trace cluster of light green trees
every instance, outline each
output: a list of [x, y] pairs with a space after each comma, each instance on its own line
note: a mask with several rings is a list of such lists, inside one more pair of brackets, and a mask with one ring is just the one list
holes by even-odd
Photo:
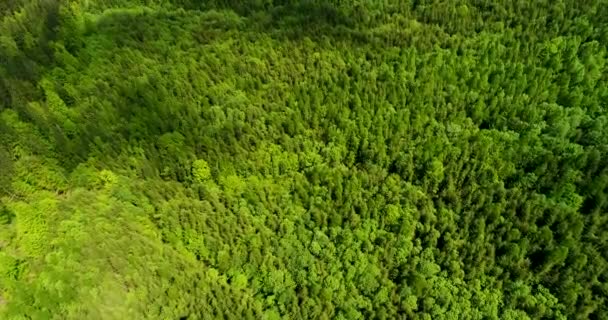
[[0, 318], [11, 319], [608, 319], [608, 3], [604, 1], [370, 1], [20, 0], [0, 1]]

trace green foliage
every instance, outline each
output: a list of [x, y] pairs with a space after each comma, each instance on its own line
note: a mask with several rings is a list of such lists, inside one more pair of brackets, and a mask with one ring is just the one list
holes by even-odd
[[17, 0], [0, 2], [0, 317], [4, 319], [259, 319], [608, 319], [608, 118], [607, 1], [576, 2], [468, 1], [297, 1]]

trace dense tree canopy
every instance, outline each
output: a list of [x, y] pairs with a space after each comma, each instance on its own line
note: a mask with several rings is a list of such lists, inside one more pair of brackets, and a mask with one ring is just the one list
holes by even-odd
[[252, 0], [244, 1], [150, 0], [7, 0], [0, 2], [0, 318], [9, 319], [608, 319], [608, 1], [581, 1], [386, 0], [382, 1]]

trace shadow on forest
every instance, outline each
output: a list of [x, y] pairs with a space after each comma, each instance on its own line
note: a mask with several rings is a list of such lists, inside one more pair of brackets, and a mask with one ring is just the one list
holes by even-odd
[[[191, 14], [193, 10], [206, 15], [205, 19], [209, 19], [209, 26], [215, 29], [229, 30], [234, 29], [244, 32], [255, 32], [267, 34], [279, 39], [298, 40], [305, 37], [315, 40], [326, 38], [338, 39], [342, 41], [365, 42], [367, 40], [363, 33], [356, 29], [355, 17], [332, 4], [307, 1], [290, 2], [285, 4], [265, 6], [257, 5], [250, 1], [236, 3], [210, 4], [184, 4], [178, 7], [186, 11], [121, 10], [107, 13], [98, 21], [96, 32], [104, 33], [113, 29], [125, 30], [126, 35], [131, 35], [135, 41], [146, 41], [145, 34], [150, 32], [158, 19], [176, 20]], [[116, 34], [117, 39], [120, 43], [120, 34]], [[206, 14], [211, 12], [217, 13], [212, 15]]]
[[[312, 38], [327, 36], [333, 37], [338, 36], [346, 36], [350, 33], [354, 32], [356, 25], [353, 18], [349, 16], [339, 8], [329, 3], [314, 3], [307, 1], [301, 1], [299, 2], [267, 8], [259, 11], [240, 12], [238, 7], [234, 7], [227, 8], [241, 15], [250, 18], [251, 23], [259, 24], [258, 31], [265, 32], [294, 39], [305, 36]], [[267, 20], [259, 21], [255, 20], [260, 17], [266, 17]]]
[[[155, 50], [152, 42], [161, 39], [169, 46], [182, 36], [192, 36], [195, 41], [192, 45], [198, 45], [216, 40], [220, 37], [232, 37], [231, 30], [251, 34], [259, 33], [268, 35], [279, 40], [294, 41], [307, 38], [317, 42], [328, 38], [339, 41], [363, 43], [367, 40], [356, 29], [355, 19], [333, 4], [306, 1], [263, 7], [246, 2], [216, 5], [183, 5], [171, 10], [154, 10], [142, 7], [134, 9], [111, 9], [99, 16], [94, 25], [89, 27], [88, 33], [101, 35], [106, 40], [96, 44], [95, 50], [104, 50], [124, 46], [144, 51]], [[92, 118], [91, 123], [82, 123], [83, 132], [75, 137], [69, 137], [62, 132], [48, 133], [60, 138], [63, 144], [72, 146], [58, 148], [64, 159], [72, 159], [63, 165], [70, 169], [87, 158], [96, 137], [100, 138], [103, 143], [113, 141], [111, 149], [104, 152], [120, 154], [120, 139], [110, 134], [103, 134], [105, 125]], [[158, 133], [159, 129], [155, 122], [143, 124], [151, 131]], [[120, 134], [125, 142], [130, 140], [128, 129]], [[191, 18], [193, 13], [202, 19]], [[150, 143], [155, 143], [156, 136], [151, 139]], [[60, 126], [49, 126], [56, 129]]]

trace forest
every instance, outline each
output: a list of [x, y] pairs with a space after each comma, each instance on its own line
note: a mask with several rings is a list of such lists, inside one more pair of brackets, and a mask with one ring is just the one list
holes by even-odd
[[0, 319], [481, 319], [608, 319], [608, 0], [333, 0], [1, 0], [0, 5]]

